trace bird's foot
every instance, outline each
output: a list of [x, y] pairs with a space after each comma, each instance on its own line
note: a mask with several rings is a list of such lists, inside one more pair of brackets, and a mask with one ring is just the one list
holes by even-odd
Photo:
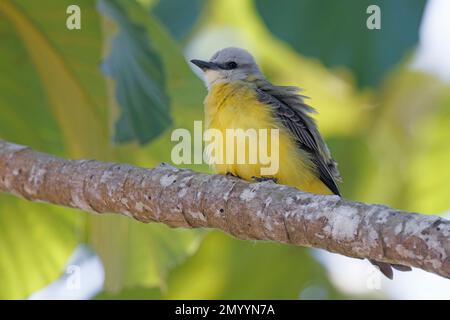
[[268, 182], [277, 183], [277, 179], [273, 177], [257, 177], [253, 176], [252, 179], [253, 180], [256, 182]]
[[230, 172], [228, 172], [227, 171], [226, 176], [231, 176], [236, 178], [243, 179], [241, 177]]

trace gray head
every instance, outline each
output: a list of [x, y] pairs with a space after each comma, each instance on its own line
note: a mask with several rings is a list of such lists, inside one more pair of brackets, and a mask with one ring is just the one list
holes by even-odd
[[206, 85], [207, 84], [209, 88], [215, 83], [236, 81], [249, 79], [249, 76], [258, 77], [263, 77], [252, 55], [244, 49], [233, 47], [229, 47], [216, 52], [209, 61], [195, 60], [196, 59], [190, 61], [204, 71]]

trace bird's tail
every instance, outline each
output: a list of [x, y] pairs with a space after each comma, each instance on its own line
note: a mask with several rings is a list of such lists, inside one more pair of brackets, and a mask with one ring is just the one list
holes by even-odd
[[370, 259], [368, 260], [374, 265], [388, 278], [392, 280], [393, 278], [393, 269], [395, 269], [399, 271], [404, 271], [404, 272], [413, 270], [411, 268], [411, 267], [398, 264], [391, 264], [374, 260]]

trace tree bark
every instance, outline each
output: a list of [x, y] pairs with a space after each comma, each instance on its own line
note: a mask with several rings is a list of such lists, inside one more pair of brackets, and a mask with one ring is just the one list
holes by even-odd
[[101, 162], [93, 160], [66, 160], [34, 151], [29, 148], [0, 140], [0, 190], [33, 201], [43, 201], [95, 213], [119, 213], [143, 222], [160, 222], [172, 227], [197, 228], [203, 227], [220, 229], [241, 239], [269, 240], [301, 246], [314, 247], [356, 258], [366, 258], [379, 261], [417, 267], [450, 279], [450, 221], [438, 217], [396, 210], [383, 205], [354, 202], [334, 196], [317, 195], [303, 192], [293, 188], [268, 182], [250, 183], [234, 177], [198, 173], [164, 164], [152, 169], [146, 169], [123, 164]]

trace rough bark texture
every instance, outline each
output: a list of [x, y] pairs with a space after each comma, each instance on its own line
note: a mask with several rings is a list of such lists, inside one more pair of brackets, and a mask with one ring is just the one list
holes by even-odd
[[335, 196], [322, 196], [301, 192], [297, 189], [268, 182], [249, 183], [233, 177], [197, 173], [163, 164], [153, 169], [145, 169], [124, 164], [108, 163], [91, 160], [69, 161], [34, 151], [29, 148], [5, 142], [0, 140], [0, 190], [34, 201], [43, 201], [97, 213], [119, 213], [143, 222], [159, 222], [174, 227], [196, 228], [201, 227], [218, 228], [241, 239], [269, 240], [303, 246], [315, 247], [357, 258], [368, 258], [379, 261], [417, 267], [450, 278], [450, 221], [438, 217], [400, 211], [381, 205], [367, 204], [345, 200]]

